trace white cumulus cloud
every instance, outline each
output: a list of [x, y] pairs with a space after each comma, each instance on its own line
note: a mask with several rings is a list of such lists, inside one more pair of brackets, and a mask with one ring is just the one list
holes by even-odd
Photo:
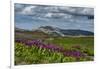
[[33, 14], [33, 9], [37, 6], [27, 6], [29, 7], [25, 7], [21, 12], [21, 14], [26, 14], [24, 15]]

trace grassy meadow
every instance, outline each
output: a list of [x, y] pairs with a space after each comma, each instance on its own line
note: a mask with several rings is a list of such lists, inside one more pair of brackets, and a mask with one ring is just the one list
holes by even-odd
[[15, 32], [15, 65], [19, 65], [34, 64], [39, 64], [56, 63], [72, 62], [89, 61], [93, 61], [94, 59], [94, 38], [93, 36], [76, 37], [54, 37], [50, 35], [45, 34], [40, 32], [32, 32], [30, 31], [18, 32], [19, 31]]

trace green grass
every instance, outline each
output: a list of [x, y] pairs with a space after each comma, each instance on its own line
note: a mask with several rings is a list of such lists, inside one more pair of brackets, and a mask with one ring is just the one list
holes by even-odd
[[[52, 44], [63, 47], [64, 49], [68, 49], [77, 50], [82, 52], [86, 54], [88, 56], [84, 58], [82, 57], [77, 60], [77, 58], [73, 57], [65, 57], [62, 53], [54, 52], [49, 51], [49, 50], [37, 48], [33, 46], [31, 47], [25, 46], [24, 44], [18, 43], [15, 42], [15, 65], [19, 65], [32, 64], [42, 64], [53, 63], [57, 63], [72, 62], [87, 61], [93, 61], [94, 53], [94, 37], [54, 37], [48, 36], [48, 38], [46, 34], [44, 37], [44, 34], [34, 34], [31, 32], [28, 33], [18, 34], [15, 35], [15, 40], [16, 38], [27, 39], [39, 39], [44, 40], [42, 41], [46, 44]], [[79, 46], [81, 48], [75, 48], [75, 46]], [[46, 39], [45, 37], [46, 35]]]
[[16, 43], [15, 46], [15, 65], [19, 65], [32, 64], [40, 64], [55, 63], [59, 63], [70, 62], [85, 61], [92, 61], [92, 59], [90, 58], [86, 58], [88, 57], [84, 58], [82, 57], [78, 58], [78, 61], [77, 58], [73, 57], [68, 56], [70, 57], [68, 57], [65, 56], [61, 53], [56, 52], [52, 52], [48, 50], [44, 49], [41, 50], [40, 48], [37, 48], [33, 46], [31, 47], [25, 46], [25, 45], [20, 43]]
[[94, 38], [92, 37], [68, 37], [64, 38], [66, 37], [62, 38], [61, 37], [59, 38], [53, 38], [52, 40], [46, 39], [45, 42], [48, 43], [57, 44], [55, 45], [64, 46], [62, 47], [67, 48], [73, 46], [77, 46], [86, 47], [93, 48], [94, 44]]

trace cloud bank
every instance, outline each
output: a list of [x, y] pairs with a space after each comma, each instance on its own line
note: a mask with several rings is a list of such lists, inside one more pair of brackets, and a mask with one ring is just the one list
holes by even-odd
[[78, 16], [93, 16], [94, 14], [94, 9], [92, 8], [76, 7], [72, 7], [58, 6], [49, 6], [43, 5], [45, 6], [37, 5], [30, 5], [20, 4], [16, 4], [15, 6], [15, 10], [17, 14], [28, 15], [29, 15], [41, 18], [57, 18], [55, 19], [59, 18], [57, 19], [62, 18], [63, 18], [67, 19], [75, 17], [75, 15]]

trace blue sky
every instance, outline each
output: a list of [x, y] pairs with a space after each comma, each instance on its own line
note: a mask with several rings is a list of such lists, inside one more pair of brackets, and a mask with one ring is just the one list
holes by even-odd
[[40, 5], [24, 4], [17, 4], [19, 3], [15, 4], [15, 27], [24, 29], [33, 30], [31, 29], [36, 29], [41, 26], [51, 26], [60, 28], [65, 29], [79, 29], [83, 30], [92, 31], [93, 33], [94, 29], [94, 21], [93, 17], [92, 19], [90, 19], [87, 17], [94, 16], [94, 10], [93, 8], [81, 7], [77, 7], [61, 6], [54, 6], [44, 5]]

